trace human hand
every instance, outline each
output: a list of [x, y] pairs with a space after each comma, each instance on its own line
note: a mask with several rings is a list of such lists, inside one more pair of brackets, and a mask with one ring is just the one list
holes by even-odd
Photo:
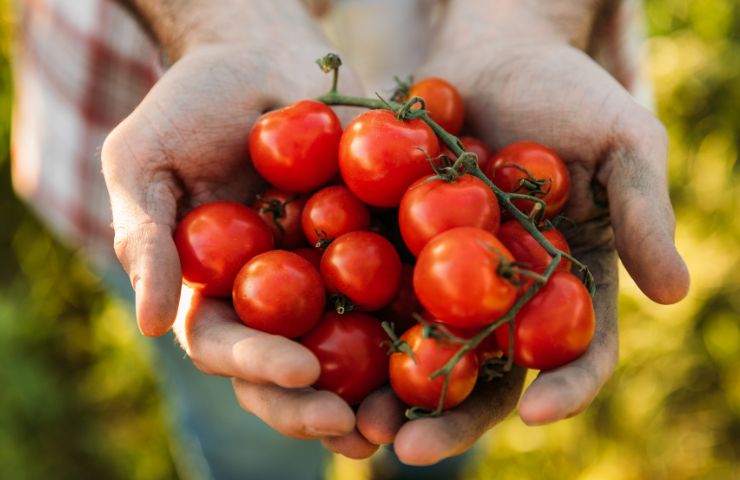
[[[116, 253], [129, 275], [136, 294], [136, 314], [140, 329], [145, 335], [161, 335], [168, 330], [175, 318], [181, 281], [180, 263], [171, 234], [178, 218], [194, 206], [216, 200], [246, 201], [256, 193], [260, 181], [250, 167], [247, 156], [247, 137], [253, 123], [262, 112], [303, 98], [316, 97], [326, 85], [326, 80], [313, 61], [327, 52], [327, 46], [297, 2], [274, 3], [257, 1], [236, 10], [234, 2], [222, 3], [234, 8], [232, 22], [241, 25], [239, 33], [230, 35], [224, 27], [226, 38], [217, 41], [218, 28], [203, 26], [188, 31], [186, 37], [174, 35], [178, 42], [167, 51], [177, 59], [133, 113], [114, 129], [105, 141], [102, 152], [103, 171], [111, 198]], [[342, 88], [357, 91], [357, 84], [350, 70], [346, 69]], [[197, 17], [198, 13], [182, 6], [184, 12]], [[193, 4], [185, 0], [173, 3]], [[209, 22], [201, 17], [198, 22]]]
[[239, 321], [229, 301], [204, 297], [189, 287], [183, 286], [179, 311], [173, 329], [178, 341], [196, 367], [207, 374], [231, 378], [236, 397], [241, 407], [260, 418], [269, 426], [282, 434], [295, 438], [306, 439], [351, 435], [355, 430], [355, 415], [351, 408], [336, 394], [309, 388], [319, 377], [320, 369], [318, 360], [307, 348], [282, 336], [269, 334], [246, 327]]
[[[217, 200], [246, 201], [256, 193], [260, 181], [250, 167], [247, 156], [247, 139], [251, 126], [263, 111], [322, 93], [327, 81], [314, 62], [329, 49], [297, 2], [252, 2], [226, 16], [229, 23], [223, 28], [202, 24], [223, 18], [223, 12], [209, 15], [186, 8], [187, 0], [167, 1], [160, 4], [184, 4], [172, 15], [180, 24], [154, 27], [166, 51], [175, 61], [134, 112], [107, 137], [102, 152], [103, 170], [111, 198], [116, 253], [129, 274], [136, 293], [136, 314], [140, 329], [146, 336], [166, 333], [177, 316], [176, 337], [196, 366], [206, 373], [232, 377], [238, 402], [279, 432], [296, 438], [317, 438], [334, 435], [347, 435], [354, 431], [355, 417], [351, 408], [335, 394], [309, 389], [319, 375], [319, 361], [306, 348], [287, 339], [252, 330], [240, 323], [231, 305], [225, 301], [203, 298], [184, 287], [181, 299], [181, 270], [172, 232], [179, 217], [196, 205]], [[350, 70], [345, 68], [341, 88], [358, 91], [357, 83]], [[181, 31], [193, 18], [180, 18], [181, 13], [195, 16], [199, 27]], [[210, 3], [206, 8], [235, 5], [238, 1]], [[227, 28], [232, 23], [239, 25], [238, 33]]]
[[[417, 74], [417, 79], [433, 75], [443, 77], [458, 87], [466, 100], [467, 117], [472, 131], [497, 149], [518, 140], [532, 140], [556, 149], [568, 165], [572, 180], [571, 199], [564, 213], [579, 225], [566, 231], [574, 254], [591, 269], [598, 287], [593, 302], [597, 320], [595, 335], [588, 351], [574, 362], [539, 375], [519, 402], [519, 416], [529, 425], [545, 424], [575, 415], [587, 407], [611, 374], [618, 358], [617, 305], [617, 253], [640, 288], [658, 303], [675, 303], [685, 296], [689, 282], [688, 271], [673, 243], [674, 219], [668, 195], [666, 177], [666, 134], [661, 124], [629, 95], [612, 77], [571, 44], [585, 46], [594, 13], [575, 1], [571, 13], [566, 2], [552, 2], [536, 16], [519, 2], [501, 1], [497, 10], [485, 2], [450, 2], [430, 58]], [[401, 462], [418, 465], [431, 464], [467, 449], [477, 438], [513, 408], [521, 385], [521, 371], [515, 371], [507, 381], [485, 388], [472, 400], [436, 419], [424, 419], [403, 423], [402, 417], [382, 413], [401, 409], [390, 393], [379, 393], [364, 402], [357, 414], [359, 430], [372, 442], [393, 443]], [[553, 22], [553, 18], [566, 18], [570, 28]], [[581, 27], [571, 24], [581, 15]], [[544, 11], [559, 15], [550, 18]], [[498, 17], [485, 21], [494, 12]], [[577, 32], [566, 36], [560, 31]]]

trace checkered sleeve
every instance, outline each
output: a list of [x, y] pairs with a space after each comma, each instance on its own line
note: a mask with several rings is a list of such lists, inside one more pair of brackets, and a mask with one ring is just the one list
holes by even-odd
[[130, 13], [111, 0], [23, 0], [16, 5], [18, 22], [14, 63], [16, 93], [13, 116], [12, 156], [13, 180], [17, 192], [30, 203], [40, 217], [70, 246], [84, 248], [87, 253], [102, 260], [112, 259], [112, 234], [109, 202], [101, 171], [99, 151], [107, 133], [133, 109], [156, 81], [161, 70], [157, 48]]

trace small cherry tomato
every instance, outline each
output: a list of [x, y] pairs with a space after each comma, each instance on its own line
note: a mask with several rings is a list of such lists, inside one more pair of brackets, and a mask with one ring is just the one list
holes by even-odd
[[448, 132], [455, 135], [461, 130], [464, 119], [464, 105], [463, 100], [459, 92], [455, 87], [445, 80], [437, 77], [428, 77], [417, 82], [410, 87], [408, 97], [420, 97], [424, 99], [427, 112], [431, 118]]
[[413, 267], [407, 264], [403, 264], [402, 269], [401, 280], [398, 292], [394, 300], [377, 315], [383, 320], [393, 323], [397, 332], [404, 332], [417, 323], [413, 315], [415, 313], [421, 314], [423, 310], [413, 290]]
[[430, 314], [446, 325], [467, 329], [474, 329], [482, 327], [497, 319], [507, 312], [516, 299], [517, 287], [509, 280], [503, 276], [502, 265], [514, 261], [512, 255], [494, 235], [482, 229], [471, 227], [458, 227], [439, 234], [427, 244], [418, 256], [414, 272], [414, 288], [418, 299]]
[[324, 252], [320, 249], [312, 247], [304, 247], [293, 250], [293, 254], [294, 253], [302, 257], [311, 263], [315, 267], [317, 271], [320, 271], [320, 264], [323, 253]]
[[497, 199], [491, 189], [480, 179], [468, 174], [465, 174], [452, 181], [447, 181], [435, 176], [423, 177], [410, 186], [402, 198], [398, 213], [400, 231], [405, 243], [413, 255], [417, 255], [428, 242], [438, 234], [456, 227], [466, 226], [479, 228], [494, 233], [499, 229], [500, 213]]
[[[524, 305], [515, 318], [514, 342], [514, 362], [520, 366], [533, 369], [548, 370], [564, 365], [579, 357], [587, 350], [595, 331], [595, 316], [590, 295], [580, 280], [570, 273], [555, 271], [550, 279], [532, 299]], [[505, 355], [509, 347], [509, 325], [505, 324], [495, 331], [497, 340]]]
[[273, 248], [273, 233], [256, 212], [241, 204], [233, 202], [212, 202], [198, 207], [189, 212], [179, 223], [174, 233], [174, 241], [179, 255], [184, 283], [200, 291], [205, 295], [224, 297], [230, 295], [234, 279], [242, 266], [254, 256]]
[[[544, 273], [552, 258], [530, 233], [516, 220], [509, 220], [501, 225], [497, 236], [512, 254], [517, 262], [523, 263], [525, 268], [540, 273]], [[542, 235], [547, 239], [557, 248], [566, 253], [570, 253], [570, 248], [563, 234], [555, 228], [541, 230]], [[561, 258], [556, 270], [569, 272], [571, 268], [571, 261], [566, 258]]]
[[294, 338], [302, 335], [315, 326], [322, 316], [325, 304], [325, 293], [320, 275], [308, 261], [294, 253], [281, 250], [273, 250], [256, 256], [244, 265], [235, 279], [233, 290], [233, 304], [238, 315], [246, 326], [269, 333]]
[[[505, 191], [526, 194], [538, 197], [546, 202], [545, 216], [550, 219], [562, 210], [570, 195], [570, 176], [566, 165], [553, 150], [533, 142], [518, 142], [509, 145], [496, 154], [492, 159], [486, 173], [497, 186]], [[517, 200], [513, 203], [523, 212], [528, 213], [533, 208], [533, 202], [525, 200]]]
[[258, 197], [253, 206], [265, 223], [272, 229], [276, 245], [285, 248], [296, 248], [306, 243], [301, 227], [301, 216], [306, 200], [298, 195], [274, 189], [269, 189]]
[[[477, 359], [480, 365], [492, 358], [499, 358], [502, 354], [501, 350], [498, 345], [495, 334], [492, 331], [474, 350]], [[479, 330], [469, 330], [452, 327], [445, 325], [440, 325], [453, 335], [465, 339], [470, 339], [479, 333]], [[438, 324], [442, 323], [428, 312], [423, 312], [422, 317], [427, 323]]]
[[316, 246], [323, 242], [328, 242], [348, 232], [368, 229], [370, 225], [370, 213], [368, 209], [353, 193], [343, 186], [329, 186], [315, 193], [309, 198], [303, 211], [301, 222], [303, 231], [310, 244]]
[[363, 310], [377, 310], [389, 304], [397, 294], [401, 278], [401, 262], [398, 254], [391, 243], [383, 237], [373, 232], [359, 231], [345, 234], [334, 240], [324, 252], [321, 262], [321, 273], [329, 291], [343, 295], [355, 306]]
[[249, 149], [252, 162], [258, 173], [270, 183], [280, 189], [291, 192], [307, 193], [319, 187], [333, 178], [337, 172], [338, 165], [337, 161], [338, 147], [342, 132], [340, 121], [331, 108], [317, 101], [311, 100], [303, 100], [289, 106], [263, 114], [255, 123], [249, 137]]
[[362, 313], [353, 312], [341, 315], [328, 311], [317, 326], [300, 341], [319, 359], [321, 367], [320, 377], [314, 386], [319, 389], [332, 391], [341, 397], [350, 405], [357, 405], [369, 394], [384, 384], [388, 377], [388, 357], [387, 353], [388, 338], [376, 318]]
[[[486, 172], [488, 167], [489, 161], [491, 154], [490, 150], [484, 142], [472, 136], [464, 136], [459, 138], [463, 145], [465, 151], [468, 151], [476, 154], [478, 161], [479, 168], [484, 172]], [[445, 145], [441, 152], [453, 160], [457, 157]]]
[[[413, 353], [413, 357], [402, 351], [392, 353], [390, 360], [390, 381], [392, 389], [401, 401], [408, 405], [420, 407], [429, 410], [435, 410], [438, 406], [443, 387], [444, 377], [439, 376], [431, 380], [430, 376], [444, 365], [459, 350], [460, 345], [433, 338], [423, 338], [423, 325], [415, 325], [400, 337], [405, 342]], [[477, 379], [479, 363], [474, 352], [467, 352], [453, 368], [443, 404], [443, 409], [450, 409], [460, 404], [472, 392]]]
[[348, 126], [341, 139], [339, 157], [339, 165], [342, 178], [349, 189], [364, 202], [370, 205], [381, 207], [395, 207], [410, 184], [432, 171], [427, 157], [435, 158], [439, 153], [439, 145], [434, 132], [421, 120], [402, 121], [396, 118], [393, 112], [381, 109], [366, 112], [355, 118]]

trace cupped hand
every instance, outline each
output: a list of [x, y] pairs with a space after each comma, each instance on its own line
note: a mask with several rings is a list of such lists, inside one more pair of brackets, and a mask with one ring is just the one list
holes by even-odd
[[[611, 374], [618, 359], [617, 296], [617, 254], [644, 294], [659, 303], [676, 303], [686, 295], [689, 284], [688, 271], [674, 244], [675, 221], [667, 190], [666, 167], [667, 143], [665, 129], [652, 114], [639, 105], [622, 86], [585, 54], [549, 32], [510, 39], [494, 34], [490, 39], [456, 28], [452, 19], [439, 33], [430, 58], [415, 77], [440, 76], [457, 86], [465, 98], [468, 127], [495, 149], [523, 139], [538, 142], [555, 149], [567, 163], [572, 179], [571, 197], [564, 213], [578, 225], [566, 231], [574, 254], [590, 268], [598, 285], [594, 300], [597, 322], [595, 335], [588, 351], [570, 364], [540, 374], [521, 398], [518, 408], [521, 419], [529, 425], [545, 424], [572, 416], [586, 409]], [[436, 419], [415, 420], [405, 423], [400, 415], [386, 415], [383, 411], [400, 411], [399, 403], [387, 392], [379, 392], [365, 402], [358, 412], [358, 429], [374, 443], [393, 443], [401, 462], [423, 466], [462, 452], [515, 405], [521, 383], [521, 371], [516, 370], [503, 382], [493, 382], [464, 404]]]
[[[130, 116], [114, 129], [105, 141], [102, 152], [103, 171], [111, 199], [116, 253], [129, 275], [136, 294], [136, 314], [140, 329], [145, 335], [161, 335], [171, 327], [177, 310], [181, 278], [180, 266], [172, 235], [177, 219], [187, 210], [202, 203], [219, 200], [247, 201], [255, 194], [260, 181], [248, 163], [247, 138], [252, 124], [262, 112], [304, 98], [315, 97], [327, 88], [327, 80], [314, 61], [328, 50], [322, 42], [305, 40], [288, 46], [277, 42], [263, 48], [258, 45], [220, 45], [204, 46], [186, 54], [169, 69]], [[343, 72], [343, 88], [357, 91], [350, 70]]]
[[[254, 121], [265, 111], [302, 99], [316, 97], [328, 88], [328, 80], [314, 62], [328, 51], [326, 44], [303, 23], [291, 29], [286, 18], [277, 28], [291, 30], [291, 38], [278, 32], [268, 35], [264, 30], [246, 43], [210, 43], [191, 48], [167, 71], [131, 115], [115, 128], [106, 140], [102, 152], [103, 171], [111, 198], [116, 253], [129, 275], [136, 294], [136, 315], [141, 332], [147, 335], [163, 335], [177, 318], [176, 336], [193, 362], [205, 373], [233, 378], [234, 390], [241, 406], [281, 433], [298, 438], [321, 438], [355, 432], [355, 413], [342, 399], [331, 393], [311, 390], [320, 370], [317, 359], [305, 347], [287, 339], [252, 330], [240, 323], [229, 301], [204, 298], [182, 286], [180, 263], [171, 234], [180, 216], [199, 204], [216, 200], [249, 201], [262, 183], [250, 167], [247, 151], [247, 136]], [[350, 69], [344, 68], [341, 88], [358, 93], [357, 83]]]
[[205, 297], [183, 285], [179, 311], [173, 328], [178, 341], [196, 367], [207, 374], [232, 378], [236, 398], [242, 408], [258, 417], [278, 432], [294, 438], [307, 439], [349, 435], [355, 431], [355, 416], [353, 410], [336, 394], [310, 388], [320, 374], [320, 363], [307, 348], [282, 336], [269, 334], [248, 328], [241, 323], [229, 302]]

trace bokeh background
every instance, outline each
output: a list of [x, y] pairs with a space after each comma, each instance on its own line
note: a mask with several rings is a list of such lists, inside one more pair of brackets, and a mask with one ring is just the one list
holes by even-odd
[[[623, 273], [620, 297], [621, 347], [619, 367], [594, 404], [582, 416], [550, 426], [530, 428], [513, 416], [484, 439], [479, 457], [469, 465], [469, 479], [740, 479], [740, 188], [740, 3], [735, 0], [646, 0], [648, 39], [644, 55], [655, 90], [658, 113], [670, 135], [670, 183], [678, 221], [677, 241], [693, 275], [690, 297], [674, 307], [651, 304]], [[146, 343], [137, 334], [129, 311], [106, 293], [83, 262], [57, 242], [11, 192], [8, 155], [12, 86], [9, 59], [13, 23], [6, 0], [0, 0], [0, 479], [60, 478], [151, 479], [177, 478], [168, 437], [168, 415], [161, 402]], [[330, 477], [361, 478], [367, 465], [343, 460], [330, 467]]]

